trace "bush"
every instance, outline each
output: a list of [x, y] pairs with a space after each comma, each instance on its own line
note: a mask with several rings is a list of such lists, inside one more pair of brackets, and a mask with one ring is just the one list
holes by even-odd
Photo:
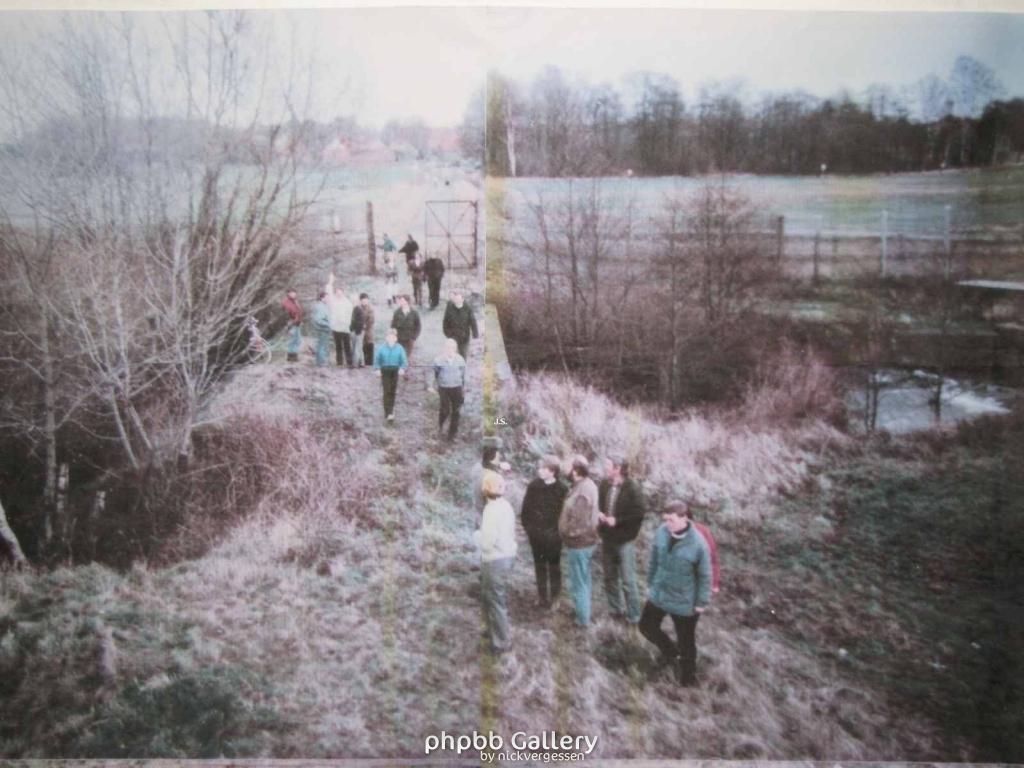
[[274, 711], [264, 707], [254, 708], [244, 701], [239, 692], [263, 685], [251, 675], [232, 669], [203, 669], [182, 675], [158, 688], [130, 684], [100, 712], [95, 725], [69, 753], [88, 758], [213, 758], [258, 753], [258, 747], [250, 739], [250, 734], [275, 728], [276, 719]]

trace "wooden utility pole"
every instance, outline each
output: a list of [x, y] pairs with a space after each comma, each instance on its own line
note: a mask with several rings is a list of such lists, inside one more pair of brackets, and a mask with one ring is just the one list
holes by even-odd
[[366, 217], [367, 237], [368, 257], [369, 273], [373, 276], [377, 276], [376, 263], [376, 244], [374, 230], [373, 205], [371, 201], [367, 201], [366, 206]]

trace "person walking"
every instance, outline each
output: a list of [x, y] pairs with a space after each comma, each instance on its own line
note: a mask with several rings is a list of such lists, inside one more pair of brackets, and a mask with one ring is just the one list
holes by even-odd
[[[639, 628], [644, 637], [659, 648], [666, 663], [674, 665], [678, 682], [685, 687], [696, 684], [696, 648], [695, 633], [698, 620], [711, 600], [711, 573], [710, 556], [706, 542], [689, 520], [685, 502], [674, 500], [666, 505], [663, 514], [664, 524], [658, 528], [652, 545], [647, 579], [649, 596], [642, 613]], [[670, 616], [675, 627], [676, 639], [675, 644], [660, 627], [666, 615]]]
[[423, 284], [425, 276], [424, 266], [422, 256], [417, 253], [409, 266], [409, 272], [412, 283], [413, 295], [413, 300], [418, 307], [423, 307]]
[[464, 301], [463, 293], [457, 289], [452, 291], [451, 298], [447, 305], [442, 323], [442, 331], [446, 337], [455, 339], [458, 345], [459, 354], [468, 360], [469, 342], [471, 338], [478, 338], [478, 327], [472, 307]]
[[411, 265], [419, 251], [419, 244], [414, 240], [412, 235], [408, 233], [407, 240], [399, 251], [401, 253], [405, 256], [407, 267], [408, 269]]
[[560, 513], [558, 528], [561, 539], [566, 549], [570, 594], [574, 603], [577, 626], [589, 628], [591, 616], [591, 560], [598, 540], [597, 527], [599, 518], [598, 501], [598, 488], [589, 476], [589, 464], [586, 458], [578, 455], [573, 459], [569, 476], [571, 486]]
[[454, 441], [460, 419], [460, 410], [464, 400], [464, 392], [466, 365], [465, 361], [458, 353], [456, 343], [451, 339], [446, 339], [443, 354], [436, 359], [434, 365], [435, 381], [440, 399], [438, 428], [439, 434], [443, 434], [445, 422], [448, 421], [449, 426], [447, 436], [449, 442]]
[[[598, 531], [602, 541], [601, 549], [606, 598], [613, 617], [626, 619], [630, 624], [637, 624], [640, 620], [642, 605], [637, 579], [635, 540], [639, 533], [644, 515], [644, 500], [640, 487], [629, 475], [629, 463], [621, 457], [612, 457], [605, 461], [605, 476], [599, 488], [599, 504], [600, 512]], [[625, 591], [625, 605], [622, 599]]]
[[298, 362], [302, 342], [301, 333], [301, 326], [304, 314], [303, 309], [297, 298], [297, 291], [293, 288], [289, 288], [283, 301], [282, 305], [288, 316], [288, 325], [287, 362]]
[[397, 303], [397, 290], [398, 270], [395, 252], [387, 253], [384, 254], [384, 298], [390, 308]]
[[559, 516], [569, 489], [559, 480], [560, 464], [558, 457], [549, 455], [542, 458], [537, 464], [537, 476], [528, 485], [521, 505], [521, 520], [528, 537], [533, 557], [540, 607], [548, 609], [559, 596], [561, 588], [561, 573], [560, 564], [562, 544], [558, 529]]
[[440, 298], [441, 284], [445, 270], [445, 266], [442, 259], [435, 255], [428, 257], [424, 263], [424, 270], [428, 286], [429, 302], [429, 309], [434, 310], [439, 306]]
[[486, 635], [489, 639], [491, 652], [498, 655], [507, 652], [511, 646], [507, 602], [508, 585], [517, 552], [514, 511], [504, 496], [506, 484], [504, 478], [497, 474], [491, 474], [484, 479], [482, 490], [487, 501], [479, 529], [475, 536], [481, 552], [481, 582]]
[[327, 301], [327, 293], [324, 289], [318, 292], [318, 300], [314, 305], [312, 312], [312, 322], [316, 335], [317, 342], [316, 347], [316, 367], [327, 367], [332, 334], [330, 310]]
[[399, 295], [398, 300], [398, 309], [394, 312], [391, 325], [396, 330], [399, 343], [405, 349], [407, 357], [411, 360], [414, 345], [421, 332], [421, 322], [418, 313], [410, 307], [409, 295]]
[[369, 295], [365, 292], [359, 294], [358, 300], [353, 307], [350, 325], [353, 360], [354, 365], [361, 368], [373, 363], [373, 330], [372, 326], [373, 316], [373, 309], [369, 302]]
[[340, 284], [336, 284], [333, 271], [326, 287], [330, 312], [330, 323], [336, 351], [336, 365], [341, 366], [346, 365], [351, 368], [353, 364], [353, 353], [351, 343], [351, 329], [353, 306]]
[[368, 294], [362, 293], [359, 300], [353, 307], [350, 322], [351, 343], [352, 349], [353, 365], [360, 368], [364, 367], [365, 363], [365, 359], [363, 341], [365, 330], [365, 310], [361, 303], [363, 297]]
[[405, 349], [397, 343], [397, 335], [394, 329], [390, 329], [387, 334], [385, 343], [377, 348], [374, 357], [374, 368], [377, 375], [381, 378], [382, 386], [383, 404], [386, 422], [394, 422], [393, 414], [397, 390], [398, 378], [404, 374], [408, 367], [408, 362]]

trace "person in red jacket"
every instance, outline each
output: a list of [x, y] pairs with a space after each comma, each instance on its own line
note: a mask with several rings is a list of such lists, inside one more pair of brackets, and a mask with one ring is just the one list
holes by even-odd
[[705, 541], [709, 550], [712, 573], [712, 594], [716, 594], [719, 592], [720, 580], [720, 566], [716, 543], [712, 534], [708, 526], [695, 520], [693, 516], [692, 506], [688, 502], [685, 506], [685, 516], [694, 526]]
[[289, 317], [288, 328], [287, 362], [297, 362], [301, 344], [301, 326], [303, 318], [303, 309], [297, 298], [297, 291], [291, 287], [286, 293], [286, 297], [282, 304]]

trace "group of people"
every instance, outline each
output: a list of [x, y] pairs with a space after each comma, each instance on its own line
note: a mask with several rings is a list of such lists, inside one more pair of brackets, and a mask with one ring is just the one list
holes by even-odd
[[[540, 606], [547, 610], [561, 597], [564, 555], [567, 588], [578, 627], [588, 628], [592, 617], [591, 563], [599, 544], [605, 591], [610, 615], [634, 627], [661, 651], [664, 662], [671, 665], [681, 685], [696, 684], [696, 624], [720, 586], [717, 546], [709, 529], [692, 518], [690, 506], [683, 500], [668, 501], [661, 513], [663, 522], [654, 535], [647, 569], [647, 601], [642, 601], [637, 576], [636, 542], [645, 516], [645, 499], [639, 483], [630, 476], [629, 462], [619, 456], [606, 459], [600, 484], [595, 482], [587, 458], [576, 455], [569, 464], [566, 484], [561, 480], [562, 462], [557, 456], [547, 456], [538, 461], [536, 478], [529, 483], [522, 501], [521, 521], [531, 547]], [[481, 551], [482, 592], [487, 636], [492, 651], [501, 654], [510, 648], [507, 590], [517, 551], [514, 511], [505, 496], [508, 464], [502, 461], [497, 447], [484, 447], [482, 464], [473, 477], [476, 505], [481, 517], [477, 538]], [[667, 615], [673, 620], [676, 637], [674, 642], [661, 627]]]
[[[422, 332], [421, 319], [408, 294], [396, 295], [394, 299], [396, 306], [383, 344], [375, 345], [375, 311], [368, 293], [360, 293], [357, 303], [353, 303], [332, 272], [326, 284], [319, 292], [309, 318], [315, 337], [315, 357], [318, 368], [329, 365], [330, 350], [333, 341], [337, 366], [353, 368], [371, 365], [382, 381], [382, 395], [385, 421], [394, 422], [394, 410], [399, 380], [409, 368], [416, 343]], [[464, 400], [465, 372], [470, 340], [480, 336], [475, 314], [460, 289], [452, 290], [441, 327], [446, 338], [443, 353], [433, 362], [433, 387], [439, 395], [438, 431], [442, 434], [447, 423], [447, 440], [454, 440], [459, 424], [460, 410]], [[282, 305], [288, 316], [287, 360], [297, 363], [302, 345], [302, 328], [305, 312], [294, 289], [288, 289]], [[435, 299], [433, 287], [430, 296]]]
[[433, 310], [439, 307], [442, 281], [445, 271], [444, 261], [436, 255], [424, 257], [420, 250], [419, 245], [411, 234], [407, 235], [407, 240], [399, 250], [386, 232], [382, 242], [379, 246], [384, 255], [386, 299], [389, 307], [398, 302], [397, 285], [398, 279], [397, 254], [401, 253], [405, 257], [407, 272], [412, 284], [412, 301], [419, 307], [423, 307], [423, 283], [427, 282], [429, 298], [429, 309]]

